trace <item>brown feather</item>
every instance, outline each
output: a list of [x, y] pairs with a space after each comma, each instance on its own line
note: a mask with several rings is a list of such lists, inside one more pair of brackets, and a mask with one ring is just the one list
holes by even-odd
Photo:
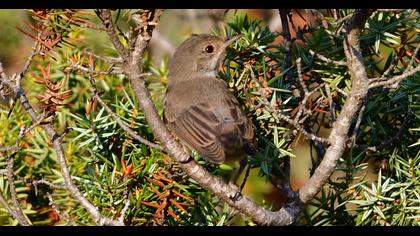
[[245, 113], [236, 99], [229, 90], [223, 80], [216, 78], [216, 72], [227, 44], [232, 41], [226, 41], [221, 38], [210, 35], [195, 35], [185, 41], [178, 48], [170, 62], [168, 86], [165, 96], [164, 107], [164, 121], [173, 133], [177, 135], [185, 145], [195, 150], [207, 160], [218, 164], [228, 162], [241, 160], [247, 154], [253, 154], [257, 148], [252, 123]]

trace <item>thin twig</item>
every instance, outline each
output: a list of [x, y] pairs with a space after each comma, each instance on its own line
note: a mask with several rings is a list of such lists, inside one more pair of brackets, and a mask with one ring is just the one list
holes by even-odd
[[128, 58], [129, 54], [126, 48], [122, 44], [114, 30], [114, 26], [110, 9], [101, 9], [103, 10], [98, 10], [97, 13], [104, 26], [106, 31], [114, 46], [122, 57], [123, 59]]
[[43, 184], [48, 186], [54, 189], [66, 189], [66, 186], [62, 185], [55, 184], [46, 180], [40, 179], [42, 180], [35, 180], [31, 182], [34, 186], [36, 186], [40, 184]]
[[[268, 100], [263, 96], [261, 96], [263, 105], [265, 109], [280, 119], [292, 125], [295, 129], [299, 131], [303, 134], [309, 139], [318, 142], [325, 144], [330, 144], [329, 140], [319, 137], [317, 135], [307, 132], [298, 122], [283, 114], [282, 114], [280, 110], [273, 108]], [[256, 78], [254, 73], [250, 65], [246, 65], [245, 67], [250, 73], [252, 79], [255, 83], [260, 91], [264, 88], [262, 86]]]
[[125, 125], [120, 116], [119, 116], [114, 112], [109, 107], [102, 99], [99, 95], [97, 90], [96, 83], [94, 76], [95, 71], [93, 69], [93, 65], [92, 63], [91, 68], [86, 68], [88, 73], [90, 82], [93, 88], [94, 93], [93, 98], [97, 100], [102, 106], [113, 118], [121, 128], [125, 131], [132, 137], [138, 141], [150, 147], [154, 148], [158, 150], [162, 150], [164, 149], [160, 146], [148, 140], [143, 138], [140, 136], [133, 130], [126, 125]]
[[[36, 55], [37, 55], [39, 51], [38, 52], [39, 47], [38, 46], [40, 41], [36, 40], [34, 44], [28, 57], [22, 69], [17, 75], [13, 75], [12, 78], [14, 78], [17, 86], [20, 86], [21, 82], [28, 70], [35, 56]], [[19, 96], [15, 95], [12, 105], [8, 114], [7, 117], [8, 118], [11, 116], [12, 112]], [[41, 30], [38, 34], [38, 37], [39, 39], [42, 34]], [[3, 71], [2, 65], [0, 63], [0, 70]]]
[[303, 98], [302, 100], [298, 111], [294, 119], [294, 122], [298, 123], [302, 114], [309, 115], [311, 114], [311, 111], [308, 110], [306, 106], [307, 103], [310, 95], [308, 91], [308, 89], [303, 78], [301, 64], [301, 58], [298, 58], [296, 61], [298, 77], [302, 90], [303, 88], [304, 94]]
[[296, 79], [293, 74], [293, 72], [290, 68], [292, 67], [291, 52], [292, 41], [291, 34], [289, 28], [289, 16], [290, 10], [288, 9], [279, 9], [279, 14], [281, 19], [282, 29], [282, 35], [284, 39], [284, 46], [283, 46], [285, 58], [284, 57], [285, 68], [288, 69], [287, 73], [287, 77], [290, 82], [292, 91], [292, 94], [296, 97], [300, 98], [300, 92], [298, 88], [298, 83]]
[[356, 140], [359, 129], [362, 122], [365, 109], [367, 105], [367, 99], [365, 99], [365, 101], [360, 110], [358, 116], [355, 126], [353, 130], [352, 136], [350, 138], [352, 145], [354, 145], [356, 144]]
[[291, 181], [286, 181], [282, 178], [275, 178], [274, 175], [271, 179], [270, 177], [270, 182], [285, 196], [286, 200], [291, 199], [295, 199], [297, 196], [297, 192], [294, 192], [291, 187], [290, 182]]
[[18, 199], [15, 185], [14, 180], [14, 157], [16, 153], [15, 153], [9, 157], [7, 161], [7, 165], [6, 170], [7, 168], [7, 177], [9, 186], [9, 190], [13, 205], [14, 205], [14, 210], [16, 213], [16, 218], [20, 224], [24, 226], [29, 226], [33, 224], [27, 219], [27, 218], [24, 214], [21, 207]]
[[335, 113], [335, 104], [333, 100], [330, 88], [328, 84], [325, 84], [325, 87], [328, 98], [329, 104], [329, 110], [332, 120], [332, 122], [335, 122], [336, 118]]
[[85, 53], [89, 56], [93, 56], [97, 59], [101, 60], [109, 64], [119, 64], [123, 63], [123, 62], [122, 58], [118, 58], [108, 57], [101, 56], [89, 51], [85, 51], [84, 53]]
[[330, 87], [331, 85], [333, 89], [334, 89], [341, 94], [346, 97], [348, 96], [348, 95], [345, 91], [333, 84], [330, 84]]
[[[90, 214], [97, 223], [101, 225], [121, 225], [120, 222], [110, 219], [102, 215], [95, 206], [86, 199], [78, 189], [76, 185], [73, 183], [67, 164], [62, 144], [60, 139], [55, 137], [60, 137], [53, 126], [49, 124], [42, 124], [41, 126], [45, 131], [51, 140], [54, 148], [56, 152], [58, 160], [66, 187], [72, 195]], [[27, 98], [25, 93], [19, 84], [14, 84], [7, 76], [5, 77], [2, 76], [2, 83], [8, 86], [12, 90], [19, 100], [25, 110], [30, 116], [33, 121], [37, 122], [43, 118], [38, 115], [30, 104]]]
[[[24, 65], [21, 70], [18, 74], [16, 82], [18, 84], [20, 84], [22, 79], [23, 79], [29, 69], [30, 65], [31, 65], [34, 58], [39, 52], [39, 45], [40, 41], [38, 40], [36, 40], [33, 45], [29, 54], [26, 60]], [[42, 36], [43, 32], [41, 31], [39, 31], [37, 37], [38, 39]]]
[[118, 75], [123, 74], [123, 70], [121, 68], [117, 68], [111, 67], [106, 71], [96, 71], [78, 64], [73, 64], [69, 66], [72, 69], [79, 70], [84, 73], [87, 74], [92, 74], [92, 73], [96, 75]]
[[352, 14], [348, 14], [350, 15], [347, 15], [339, 19], [334, 22], [331, 22], [331, 24], [338, 25], [344, 22], [345, 21], [349, 20], [350, 18], [351, 20]]
[[313, 56], [318, 58], [323, 61], [327, 63], [329, 63], [339, 66], [346, 66], [346, 62], [342, 61], [337, 61], [326, 57], [316, 52], [311, 49], [309, 49], [309, 53]]
[[74, 222], [70, 221], [69, 217], [62, 214], [57, 204], [56, 205], [50, 193], [47, 192], [47, 196], [49, 200], [49, 204], [54, 211], [59, 217], [59, 218], [65, 222], [66, 222], [67, 225], [76, 226], [76, 224]]
[[413, 117], [413, 115], [411, 111], [409, 111], [405, 116], [397, 133], [390, 139], [383, 142], [382, 144], [374, 146], [368, 147], [367, 150], [374, 152], [381, 150], [385, 148], [388, 148], [396, 143], [403, 135], [407, 129], [409, 124]]
[[21, 221], [20, 217], [17, 212], [10, 207], [10, 206], [7, 202], [3, 195], [3, 193], [0, 189], [0, 205], [1, 205], [6, 209], [10, 216], [11, 216], [18, 221], [21, 225], [25, 225], [26, 221], [25, 220], [27, 219]]
[[374, 82], [370, 84], [369, 85], [369, 89], [371, 89], [381, 87], [397, 87], [400, 82], [408, 77], [417, 73], [420, 72], [420, 65], [419, 65], [413, 69], [410, 70], [403, 73], [403, 74], [396, 76], [393, 77], [385, 81]]
[[414, 62], [417, 61], [418, 61], [417, 56], [418, 53], [420, 49], [420, 42], [418, 42], [416, 47], [412, 54], [412, 56], [409, 63], [408, 64], [406, 68], [408, 68], [405, 70], [411, 70], [413, 65], [414, 65]]
[[386, 78], [395, 68], [398, 64], [401, 58], [402, 58], [402, 54], [400, 53], [396, 53], [394, 57], [393, 57], [389, 66], [384, 72], [381, 76], [381, 77], [373, 79], [370, 79], [369, 83], [373, 83], [375, 82], [382, 81], [386, 80]]
[[128, 127], [116, 113], [112, 111], [109, 107], [101, 98], [97, 93], [94, 97], [102, 106], [108, 112], [121, 128], [125, 131], [133, 138], [141, 143], [142, 143], [148, 146], [162, 151], [164, 150], [162, 146], [156, 144], [138, 135], [135, 131]]
[[300, 58], [296, 59], [296, 61], [297, 69], [299, 81], [302, 88], [305, 94], [305, 96], [309, 94], [308, 89], [303, 78], [302, 70], [301, 59], [302, 58]]

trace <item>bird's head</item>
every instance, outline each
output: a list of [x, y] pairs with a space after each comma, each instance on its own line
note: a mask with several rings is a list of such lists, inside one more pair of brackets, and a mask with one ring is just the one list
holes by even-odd
[[171, 59], [169, 65], [169, 69], [170, 77], [174, 77], [178, 80], [185, 80], [197, 78], [215, 77], [222, 61], [227, 47], [242, 36], [238, 35], [228, 39], [208, 34], [195, 34], [183, 42], [177, 49]]

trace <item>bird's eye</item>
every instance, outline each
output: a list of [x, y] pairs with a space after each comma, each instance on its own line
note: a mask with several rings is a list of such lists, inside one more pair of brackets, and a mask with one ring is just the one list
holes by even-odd
[[211, 53], [214, 51], [214, 47], [211, 45], [207, 45], [209, 46], [206, 46], [204, 50], [206, 51], [204, 52]]

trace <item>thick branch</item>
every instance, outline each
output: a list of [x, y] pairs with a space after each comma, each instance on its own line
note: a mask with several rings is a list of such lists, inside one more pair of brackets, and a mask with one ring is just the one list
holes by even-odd
[[[297, 203], [292, 203], [287, 205], [278, 212], [270, 212], [265, 210], [257, 205], [249, 199], [240, 195], [237, 198], [238, 192], [238, 187], [233, 185], [228, 185], [222, 180], [212, 175], [204, 168], [196, 163], [183, 149], [179, 143], [174, 140], [160, 118], [152, 100], [150, 93], [146, 86], [139, 63], [142, 55], [150, 40], [154, 24], [148, 24], [147, 30], [141, 33], [137, 38], [134, 50], [128, 64], [125, 65], [125, 70], [145, 116], [156, 138], [161, 142], [164, 148], [172, 158], [179, 162], [182, 169], [191, 177], [195, 180], [203, 187], [211, 191], [220, 198], [241, 212], [247, 215], [260, 224], [288, 225], [294, 222], [301, 211], [301, 206]], [[156, 22], [159, 18], [160, 13], [157, 9], [147, 21]]]
[[368, 78], [366, 72], [362, 54], [360, 48], [360, 34], [366, 21], [373, 12], [370, 10], [357, 10], [352, 19], [351, 23], [347, 28], [347, 32], [344, 43], [344, 47], [347, 65], [351, 75], [352, 83], [352, 87], [340, 115], [335, 123], [329, 137], [329, 140], [331, 144], [328, 148], [322, 161], [315, 171], [313, 176], [306, 182], [299, 192], [300, 198], [303, 203], [307, 203], [317, 194], [327, 181], [329, 177], [335, 169], [336, 165], [344, 150], [345, 144], [348, 139], [348, 132], [353, 119], [359, 111], [368, 92]]

